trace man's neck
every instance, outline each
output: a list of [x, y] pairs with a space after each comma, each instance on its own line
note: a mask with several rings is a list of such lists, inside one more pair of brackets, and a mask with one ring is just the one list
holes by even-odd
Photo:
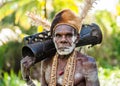
[[68, 59], [71, 55], [73, 52], [67, 55], [58, 55], [58, 58], [61, 59]]
[[69, 55], [59, 55], [58, 58], [61, 59], [68, 59]]

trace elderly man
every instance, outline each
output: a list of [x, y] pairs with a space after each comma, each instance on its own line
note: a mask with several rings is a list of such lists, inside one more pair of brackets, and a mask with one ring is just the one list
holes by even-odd
[[[84, 55], [81, 53], [75, 50], [76, 44], [80, 38], [78, 32], [79, 32], [81, 28], [81, 22], [78, 16], [75, 15], [71, 10], [67, 9], [65, 9], [58, 13], [53, 20], [50, 30], [51, 30], [51, 34], [53, 38], [53, 41], [55, 45], [57, 51], [54, 57], [45, 59], [46, 60], [41, 61], [41, 82], [40, 80], [41, 86], [99, 86], [98, 74], [96, 63], [94, 59], [92, 57]], [[25, 60], [22, 59], [22, 64], [24, 64], [24, 68], [29, 69], [34, 61], [35, 60], [30, 59], [29, 57], [27, 57], [23, 58], [27, 60], [25, 64]], [[27, 63], [28, 61], [28, 58], [29, 58], [29, 63]]]

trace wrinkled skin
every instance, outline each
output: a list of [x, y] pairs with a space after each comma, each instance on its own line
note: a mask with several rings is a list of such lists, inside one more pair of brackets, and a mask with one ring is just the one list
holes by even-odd
[[[59, 55], [58, 57], [58, 61], [57, 76], [57, 83], [56, 81], [57, 86], [62, 86], [62, 82], [64, 74], [65, 67], [67, 62], [67, 60], [75, 48], [75, 46], [78, 41], [78, 35], [71, 26], [65, 25], [59, 25], [61, 26], [57, 26], [54, 32], [53, 36], [53, 40], [55, 44], [55, 46]], [[76, 60], [76, 66], [74, 78], [74, 86], [99, 86], [99, 82], [97, 72], [98, 74], [96, 63], [94, 59], [92, 57], [84, 55], [79, 52], [77, 52], [76, 58], [77, 62]], [[41, 62], [41, 81], [40, 79], [41, 86], [48, 86], [48, 85], [50, 81], [50, 74], [52, 67], [52, 59], [50, 58], [48, 58], [42, 61]], [[24, 57], [26, 58], [22, 59], [22, 64], [23, 68], [22, 66], [23, 70], [24, 68], [28, 70], [32, 66], [32, 62], [34, 62], [34, 59], [30, 60], [27, 60], [32, 58]], [[63, 74], [60, 74], [60, 71], [63, 71]], [[24, 65], [25, 64], [27, 65]]]
[[72, 52], [75, 48], [77, 40], [77, 38], [80, 36], [77, 36], [77, 33], [76, 35], [74, 30], [71, 26], [65, 25], [60, 25], [58, 26], [57, 27], [54, 34], [53, 35], [53, 40], [58, 53], [59, 54], [62, 56], [67, 55], [69, 55], [71, 52], [72, 54]]
[[30, 73], [30, 69], [35, 61], [35, 59], [36, 58], [27, 56], [25, 57], [21, 60], [21, 68], [22, 76], [25, 81], [27, 80], [26, 77], [29, 77]]
[[[77, 58], [76, 67], [74, 78], [75, 82], [74, 81], [74, 86], [99, 86], [99, 82], [97, 73], [97, 69], [96, 64], [94, 59], [88, 56], [86, 56], [78, 52], [77, 54]], [[41, 86], [48, 86], [48, 84], [50, 80], [50, 76], [52, 61], [51, 59], [48, 59], [41, 62], [42, 63], [41, 68], [42, 69], [41, 72]], [[64, 59], [59, 58], [58, 61], [57, 77], [57, 86], [62, 86], [61, 83], [62, 85], [62, 81], [64, 74], [60, 75], [59, 74], [59, 70], [60, 72], [62, 68], [63, 70], [64, 72], [64, 68], [63, 67], [66, 65], [67, 59], [64, 58]]]
[[[71, 26], [65, 25], [59, 25], [61, 26], [57, 26], [54, 32], [53, 36], [53, 40], [55, 44], [55, 46], [59, 55], [58, 57], [58, 61], [57, 78], [57, 86], [62, 86], [62, 82], [64, 74], [65, 73], [61, 74], [60, 75], [60, 71], [63, 71], [63, 73], [65, 69], [64, 69], [67, 62], [67, 60], [69, 57], [69, 56], [74, 49], [76, 44], [78, 40], [78, 36], [79, 35], [75, 34], [74, 30]], [[88, 56], [82, 54], [78, 52], [77, 51], [77, 55], [76, 59], [77, 59], [75, 72], [74, 79], [74, 86], [99, 86], [99, 82], [97, 72], [98, 74], [96, 63], [94, 59]], [[48, 86], [48, 84], [50, 81], [50, 74], [52, 67], [52, 59], [45, 59], [45, 60], [41, 62], [41, 86]], [[69, 50], [70, 48], [72, 50]], [[66, 50], [67, 48], [68, 50]], [[65, 52], [67, 53], [64, 53]]]

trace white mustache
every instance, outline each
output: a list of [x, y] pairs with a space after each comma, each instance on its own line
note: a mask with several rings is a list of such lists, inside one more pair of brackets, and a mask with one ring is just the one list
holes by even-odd
[[78, 38], [74, 36], [73, 35], [71, 44], [67, 45], [69, 44], [63, 44], [61, 45], [60, 43], [59, 48], [57, 45], [57, 43], [56, 45], [54, 38], [53, 40], [55, 44], [55, 46], [57, 50], [57, 52], [61, 55], [67, 55], [71, 53], [74, 49], [76, 44], [76, 41], [74, 41]]
[[69, 49], [69, 47], [59, 47], [61, 48], [57, 48], [60, 49]]

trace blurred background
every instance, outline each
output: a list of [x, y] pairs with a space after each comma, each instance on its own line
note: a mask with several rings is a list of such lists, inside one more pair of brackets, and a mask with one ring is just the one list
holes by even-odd
[[[25, 82], [22, 79], [20, 69], [20, 61], [22, 58], [21, 54], [21, 50], [24, 45], [23, 40], [24, 37], [30, 35], [43, 31], [43, 27], [38, 25], [36, 27], [34, 24], [28, 16], [25, 14], [29, 11], [41, 16], [41, 18], [46, 19], [50, 22], [51, 22], [56, 12], [57, 12], [65, 8], [68, 8], [79, 14], [81, 10], [81, 6], [84, 0], [0, 0], [0, 86], [26, 86]], [[95, 58], [97, 62], [99, 73], [99, 77], [101, 86], [120, 86], [120, 0], [96, 0], [97, 4], [93, 4], [93, 8], [89, 11], [88, 16], [85, 18], [84, 23], [87, 24], [95, 23], [99, 25], [102, 31], [103, 35], [103, 39], [102, 43], [91, 48], [85, 48], [85, 53]], [[37, 85], [40, 85], [39, 80], [39, 64], [37, 64], [38, 67], [33, 69], [33, 76], [34, 80]]]

